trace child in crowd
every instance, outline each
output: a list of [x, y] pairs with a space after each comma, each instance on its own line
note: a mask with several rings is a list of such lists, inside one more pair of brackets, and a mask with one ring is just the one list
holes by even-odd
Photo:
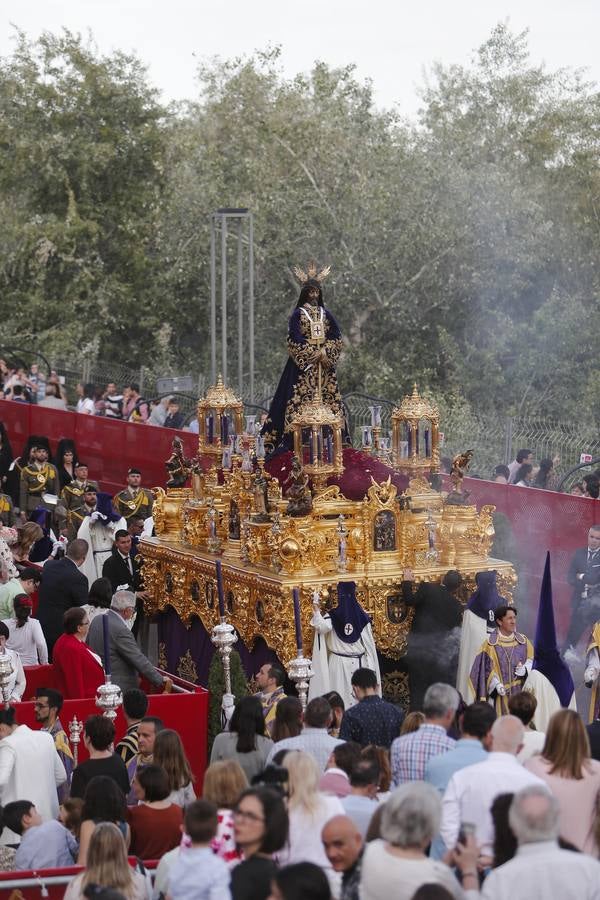
[[15, 866], [16, 870], [26, 870], [72, 866], [77, 858], [78, 848], [77, 841], [64, 825], [55, 820], [44, 822], [34, 805], [28, 800], [10, 802], [3, 809], [4, 825], [22, 837], [16, 853]]
[[189, 848], [181, 850], [173, 864], [169, 876], [168, 897], [172, 900], [230, 900], [230, 878], [229, 869], [222, 859], [213, 854], [210, 845], [217, 831], [217, 808], [212, 804], [204, 800], [193, 801], [186, 809], [183, 830], [192, 842]]

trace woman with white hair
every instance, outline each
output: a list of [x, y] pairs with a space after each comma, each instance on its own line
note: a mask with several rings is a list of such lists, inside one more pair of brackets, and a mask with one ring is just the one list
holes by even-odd
[[315, 759], [304, 751], [291, 751], [286, 753], [282, 765], [288, 772], [288, 800], [289, 834], [288, 843], [278, 855], [280, 864], [284, 865], [300, 862], [311, 862], [323, 868], [329, 880], [334, 896], [339, 896], [339, 876], [333, 869], [325, 853], [321, 838], [322, 829], [329, 820], [337, 815], [344, 815], [345, 811], [339, 798], [322, 793], [317, 789], [321, 773]]
[[[367, 845], [363, 860], [360, 887], [360, 900], [410, 900], [421, 885], [434, 883], [442, 885], [456, 898], [465, 898], [465, 892], [450, 869], [442, 862], [429, 858], [426, 854], [427, 848], [439, 830], [441, 811], [441, 800], [438, 792], [432, 785], [422, 782], [413, 782], [402, 785], [394, 791], [383, 807], [381, 819], [381, 838], [373, 841]], [[470, 846], [461, 853], [457, 863], [461, 869], [464, 888], [469, 891], [477, 891], [479, 886], [476, 865], [476, 848]]]

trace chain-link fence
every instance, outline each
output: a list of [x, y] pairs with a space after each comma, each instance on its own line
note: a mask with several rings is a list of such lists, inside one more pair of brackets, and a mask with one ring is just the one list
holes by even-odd
[[[560, 476], [580, 463], [581, 453], [600, 456], [600, 430], [595, 422], [569, 422], [523, 417], [506, 417], [476, 414], [466, 408], [442, 410], [441, 432], [443, 436], [441, 455], [449, 458], [468, 449], [475, 450], [470, 474], [488, 478], [497, 464], [511, 462], [519, 448], [532, 449], [536, 460], [560, 457], [556, 470]], [[103, 389], [107, 383], [114, 382], [119, 390], [131, 383], [138, 384], [142, 395], [148, 399], [165, 396], [177, 396], [186, 424], [195, 416], [197, 399], [205, 394], [211, 382], [207, 375], [190, 375], [195, 389], [191, 391], [157, 392], [157, 379], [165, 373], [156, 373], [148, 367], [130, 368], [111, 361], [85, 361], [79, 366], [68, 360], [48, 360], [35, 352], [0, 346], [0, 354], [15, 364], [28, 366], [32, 362], [39, 362], [42, 369], [51, 368], [64, 378], [70, 404], [76, 401], [75, 387], [78, 382], [89, 383]], [[353, 391], [343, 397], [351, 437], [356, 447], [360, 445], [362, 427], [371, 423], [370, 406], [381, 406], [382, 436], [391, 435], [391, 413], [398, 402]], [[248, 412], [260, 413], [268, 409], [275, 386], [268, 382], [257, 382], [255, 389], [254, 403], [250, 405], [248, 389], [240, 393]]]
[[[474, 454], [470, 474], [486, 478], [490, 476], [496, 465], [512, 461], [519, 449], [531, 449], [536, 460], [559, 458], [556, 468], [557, 473], [564, 473], [578, 464], [582, 453], [600, 456], [600, 431], [596, 423], [577, 423], [521, 417], [503, 417], [480, 415], [458, 411], [455, 415], [449, 414], [447, 421], [441, 421], [440, 429], [444, 439], [440, 454], [449, 458], [468, 449], [474, 449]], [[382, 435], [391, 434], [391, 413], [396, 403], [389, 400], [356, 393], [343, 396], [351, 434], [355, 443], [359, 445], [362, 426], [371, 424], [370, 406], [381, 405]], [[584, 469], [578, 475], [586, 474]]]

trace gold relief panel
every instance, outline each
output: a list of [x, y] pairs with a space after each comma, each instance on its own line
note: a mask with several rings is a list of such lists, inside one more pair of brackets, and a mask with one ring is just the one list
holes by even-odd
[[382, 679], [382, 692], [387, 701], [400, 705], [406, 709], [410, 707], [410, 699], [408, 673], [397, 670], [383, 674]]
[[184, 655], [180, 657], [177, 667], [177, 675], [181, 678], [195, 684], [198, 684], [198, 675], [196, 666], [191, 654], [189, 648]]
[[373, 621], [373, 630], [377, 648], [383, 655], [397, 660], [406, 653], [408, 635], [412, 622], [414, 611], [402, 604], [400, 586], [392, 583], [375, 588], [369, 587], [369, 599], [375, 610]]
[[163, 642], [158, 642], [158, 667], [164, 671], [168, 671], [168, 662], [166, 650], [166, 644]]

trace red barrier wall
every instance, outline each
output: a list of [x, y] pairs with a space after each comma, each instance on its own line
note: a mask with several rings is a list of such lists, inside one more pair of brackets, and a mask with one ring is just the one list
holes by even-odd
[[74, 440], [80, 458], [89, 465], [89, 479], [99, 481], [101, 488], [113, 494], [122, 489], [126, 483], [126, 474], [129, 467], [135, 466], [141, 469], [143, 486], [164, 486], [167, 477], [164, 462], [170, 457], [172, 441], [176, 434], [183, 440], [186, 455], [193, 456], [197, 453], [198, 438], [195, 434], [161, 427], [130, 423], [18, 403], [0, 399], [0, 419], [6, 427], [15, 456], [19, 455], [27, 438], [32, 434], [47, 435], [53, 453], [61, 437]]
[[[142, 685], [149, 695], [149, 705], [148, 714], [160, 717], [168, 727], [178, 731], [195, 777], [195, 788], [197, 793], [201, 788], [204, 773], [207, 763], [208, 693], [204, 688], [186, 681], [175, 675], [158, 670], [172, 679], [175, 685], [184, 689], [187, 693], [153, 694], [149, 685]], [[27, 683], [25, 698], [16, 708], [18, 722], [34, 729], [38, 728], [34, 715], [33, 701], [26, 699], [33, 697], [37, 687], [55, 687], [53, 665], [25, 667]], [[93, 699], [65, 700], [60, 716], [64, 728], [68, 733], [68, 725], [74, 715], [82, 722], [90, 715], [100, 713]], [[115, 722], [117, 741], [123, 736], [127, 726], [120, 707]], [[79, 746], [80, 761], [88, 756], [82, 740]]]
[[566, 580], [571, 557], [577, 548], [586, 546], [588, 528], [600, 519], [600, 501], [567, 494], [502, 484], [476, 479], [466, 478], [464, 484], [471, 493], [470, 499], [479, 508], [485, 504], [491, 504], [509, 520], [516, 547], [516, 566], [519, 577], [517, 601], [522, 608], [521, 627], [533, 636], [546, 552], [550, 550], [554, 604], [557, 629], [560, 641], [567, 629], [570, 615], [570, 599], [572, 591]]

